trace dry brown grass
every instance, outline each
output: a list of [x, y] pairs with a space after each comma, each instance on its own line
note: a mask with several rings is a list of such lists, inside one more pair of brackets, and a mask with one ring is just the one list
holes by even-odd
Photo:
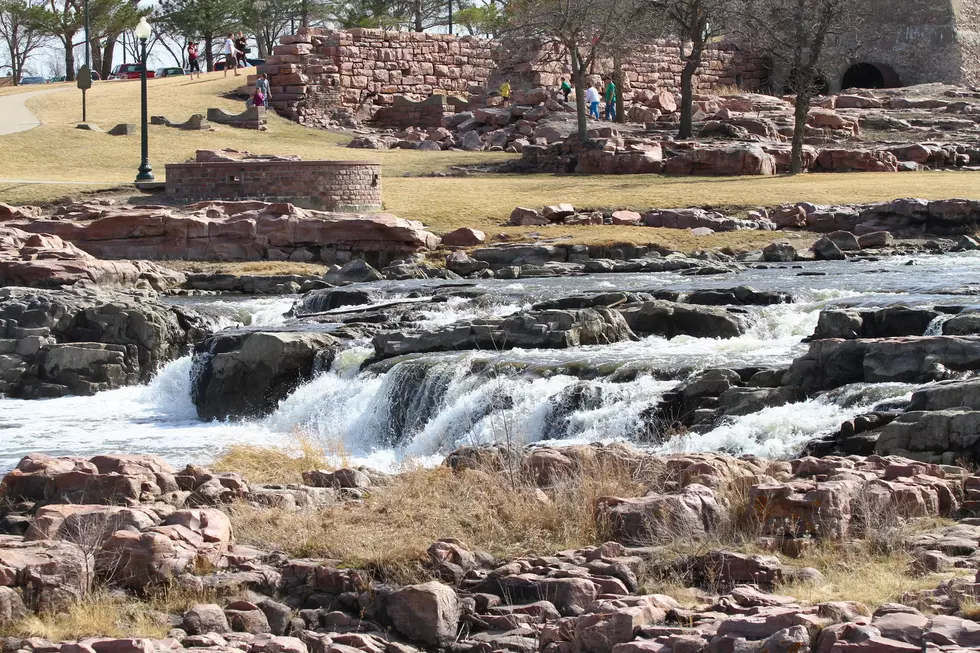
[[912, 574], [913, 558], [908, 551], [900, 550], [889, 553], [877, 553], [862, 542], [848, 544], [826, 543], [816, 547], [801, 558], [785, 560], [789, 564], [801, 567], [813, 567], [822, 573], [824, 578], [819, 582], [801, 582], [784, 584], [778, 588], [778, 593], [790, 595], [810, 603], [845, 600], [859, 601], [873, 610], [884, 603], [899, 602], [905, 593], [917, 590], [934, 589], [942, 580], [972, 572], [963, 570], [947, 573]]
[[194, 592], [173, 586], [157, 587], [141, 599], [101, 589], [78, 601], [70, 604], [63, 611], [32, 614], [0, 629], [0, 636], [29, 637], [38, 637], [51, 641], [75, 640], [86, 637], [103, 637], [120, 638], [135, 637], [164, 638], [170, 628], [169, 615], [182, 613], [194, 605], [201, 603], [214, 602], [215, 596], [208, 592]]
[[285, 551], [291, 555], [338, 559], [346, 566], [369, 569], [381, 579], [403, 583], [425, 579], [426, 549], [439, 538], [454, 537], [473, 548], [507, 559], [531, 553], [548, 554], [560, 550], [600, 543], [603, 539], [593, 511], [597, 497], [608, 495], [636, 496], [644, 492], [642, 483], [621, 470], [597, 463], [572, 474], [544, 494], [522, 476], [484, 470], [453, 471], [447, 467], [431, 469], [409, 466], [384, 486], [374, 488], [362, 502], [346, 502], [316, 510], [285, 511], [239, 504], [230, 510], [237, 541]]
[[223, 450], [211, 466], [216, 471], [241, 473], [250, 481], [260, 483], [302, 483], [302, 475], [304, 471], [332, 469], [347, 462], [347, 454], [338, 446], [331, 445], [330, 449], [334, 455], [328, 454], [328, 447], [305, 436], [298, 434], [293, 445], [289, 446], [274, 447], [250, 445], [232, 445]]
[[[377, 159], [383, 162], [385, 209], [405, 218], [419, 220], [440, 234], [462, 226], [478, 227], [490, 234], [504, 233], [513, 239], [527, 239], [535, 232], [546, 238], [570, 237], [571, 242], [657, 244], [683, 251], [726, 246], [757, 248], [785, 235], [779, 233], [741, 232], [697, 238], [682, 230], [595, 226], [532, 228], [502, 226], [511, 210], [518, 205], [537, 207], [557, 202], [572, 202], [576, 207], [631, 208], [706, 206], [735, 210], [804, 200], [819, 203], [867, 202], [914, 196], [930, 199], [956, 197], [980, 198], [980, 186], [974, 173], [953, 172], [816, 174], [770, 178], [669, 178], [651, 175], [621, 176], [482, 175], [460, 178], [404, 177], [446, 169], [451, 166], [504, 161], [515, 155], [483, 153], [357, 150], [341, 147], [352, 135], [309, 129], [272, 115], [268, 133], [220, 127], [217, 132], [186, 132], [162, 126], [150, 126], [150, 154], [159, 179], [163, 178], [163, 163], [186, 160], [196, 149], [230, 147], [264, 153], [298, 154], [304, 158]], [[30, 99], [29, 105], [45, 123], [40, 128], [0, 137], [0, 150], [5, 154], [0, 178], [93, 181], [93, 186], [0, 184], [0, 201], [15, 203], [42, 203], [131, 182], [140, 158], [138, 137], [116, 137], [73, 129], [79, 117], [79, 93], [68, 91]], [[245, 80], [211, 73], [193, 82], [181, 77], [149, 81], [150, 112], [181, 120], [214, 106], [236, 111], [244, 106], [240, 100], [223, 97]], [[107, 126], [139, 119], [138, 83], [122, 82], [96, 84], [88, 96], [91, 121]]]
[[184, 261], [171, 260], [164, 263], [167, 267], [188, 273], [250, 275], [266, 276], [287, 275], [321, 276], [327, 271], [328, 267], [320, 264], [279, 261], [222, 262]]

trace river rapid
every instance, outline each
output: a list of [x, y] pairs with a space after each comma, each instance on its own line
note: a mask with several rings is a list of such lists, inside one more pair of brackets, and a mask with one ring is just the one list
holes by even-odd
[[[716, 367], [785, 366], [807, 350], [803, 339], [812, 334], [821, 308], [834, 306], [949, 305], [978, 307], [980, 255], [967, 253], [936, 256], [898, 257], [876, 261], [806, 263], [701, 277], [670, 273], [589, 275], [576, 277], [468, 282], [485, 295], [425, 305], [417, 326], [432, 328], [479, 317], [500, 317], [518, 312], [538, 301], [591, 291], [666, 289], [682, 291], [748, 285], [760, 290], [782, 290], [794, 296], [795, 303], [746, 309], [752, 326], [744, 336], [727, 340], [680, 336], [560, 350], [520, 350], [430, 354], [402, 357], [362, 372], [361, 365], [374, 352], [367, 340], [338, 355], [331, 368], [292, 392], [270, 416], [250, 421], [200, 422], [190, 396], [192, 365], [189, 355], [167, 364], [149, 384], [110, 391], [91, 396], [29, 401], [0, 398], [0, 470], [11, 468], [27, 452], [83, 456], [116, 451], [157, 454], [175, 464], [206, 463], [224, 447], [238, 443], [294, 447], [301, 436], [321, 443], [330, 451], [346, 450], [355, 461], [388, 471], [409, 460], [433, 465], [456, 446], [498, 441], [568, 443], [630, 441], [661, 451], [719, 451], [777, 457], [792, 457], [814, 436], [837, 429], [841, 422], [886, 400], [908, 396], [914, 386], [903, 384], [852, 385], [812, 399], [726, 420], [707, 432], [688, 432], [655, 444], [642, 442], [644, 414], [666, 393], [694, 373]], [[224, 297], [179, 300], [250, 314], [252, 325], [280, 325], [296, 297], [258, 298]], [[446, 284], [442, 281], [371, 283], [387, 300], [406, 298], [423, 285]]]

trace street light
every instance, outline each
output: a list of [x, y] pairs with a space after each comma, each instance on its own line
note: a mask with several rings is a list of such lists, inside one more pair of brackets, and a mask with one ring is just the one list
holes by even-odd
[[134, 31], [134, 36], [139, 39], [141, 46], [141, 139], [141, 151], [142, 159], [138, 174], [136, 178], [136, 182], [150, 181], [154, 179], [148, 157], [147, 98], [147, 54], [146, 47], [147, 41], [151, 34], [151, 27], [145, 17], [141, 17], [139, 22]]

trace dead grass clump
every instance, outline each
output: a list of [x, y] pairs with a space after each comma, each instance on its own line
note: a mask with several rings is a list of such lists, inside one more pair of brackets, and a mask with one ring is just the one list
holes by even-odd
[[60, 641], [99, 636], [116, 638], [135, 637], [164, 638], [170, 627], [166, 615], [153, 609], [149, 604], [101, 591], [72, 604], [60, 612], [47, 612], [36, 615], [32, 614], [12, 623], [1, 631], [5, 635], [25, 638], [39, 637], [49, 641]]
[[340, 559], [342, 565], [370, 569], [379, 579], [401, 583], [417, 582], [425, 577], [426, 550], [436, 539], [456, 537], [469, 546], [506, 559], [533, 553], [546, 553], [600, 543], [602, 539], [593, 511], [597, 497], [610, 494], [636, 496], [642, 489], [632, 477], [618, 469], [595, 462], [565, 476], [543, 492], [522, 475], [514, 482], [513, 477], [498, 470], [471, 469], [455, 472], [447, 467], [406, 469], [383, 487], [374, 488], [362, 502], [341, 503], [324, 509], [289, 512], [240, 504], [229, 510], [238, 542], [282, 550], [292, 555]]
[[114, 592], [105, 587], [101, 587], [60, 610], [31, 614], [0, 629], [0, 636], [10, 636], [23, 638], [38, 637], [51, 641], [75, 640], [87, 637], [127, 638], [131, 637], [164, 638], [171, 627], [170, 615], [181, 614], [194, 605], [216, 602], [217, 596], [212, 590], [195, 590], [175, 585], [153, 587], [139, 598], [120, 592]]
[[240, 472], [247, 480], [258, 483], [301, 483], [303, 472], [314, 470], [329, 470], [346, 465], [348, 457], [340, 445], [332, 444], [324, 445], [303, 434], [295, 435], [295, 444], [291, 446], [274, 447], [240, 444], [228, 446], [217, 456], [210, 468], [220, 472]]
[[320, 264], [285, 261], [248, 261], [230, 262], [169, 260], [165, 262], [166, 266], [186, 273], [223, 274], [266, 276], [293, 275], [310, 276], [321, 276], [327, 271], [328, 266]]
[[913, 574], [913, 558], [908, 551], [895, 551], [884, 554], [875, 552], [862, 541], [828, 543], [821, 544], [800, 558], [784, 561], [788, 564], [801, 567], [813, 567], [822, 573], [823, 579], [819, 581], [797, 582], [784, 584], [778, 588], [779, 593], [787, 594], [811, 603], [844, 600], [858, 601], [873, 609], [885, 603], [900, 601], [905, 593], [915, 591], [934, 588], [943, 580], [962, 574], [962, 570], [952, 573]]

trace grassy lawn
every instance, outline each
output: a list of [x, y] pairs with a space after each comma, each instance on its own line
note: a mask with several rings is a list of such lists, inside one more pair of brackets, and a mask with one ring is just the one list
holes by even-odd
[[[644, 228], [574, 227], [520, 228], [503, 226], [511, 210], [518, 205], [537, 207], [564, 200], [578, 207], [615, 207], [630, 208], [710, 206], [729, 211], [803, 200], [818, 203], [866, 202], [913, 196], [927, 198], [980, 197], [976, 174], [959, 172], [817, 174], [771, 178], [668, 178], [648, 175], [630, 176], [476, 175], [468, 177], [415, 177], [457, 165], [506, 160], [513, 155], [481, 153], [358, 150], [342, 147], [350, 135], [310, 129], [271, 115], [268, 133], [217, 126], [215, 132], [187, 132], [163, 126], [150, 126], [150, 158], [159, 180], [163, 178], [165, 163], [190, 159], [196, 149], [234, 148], [259, 153], [297, 154], [305, 159], [377, 159], [383, 162], [385, 209], [402, 217], [419, 220], [440, 234], [465, 225], [519, 239], [536, 232], [545, 238], [571, 237], [580, 242], [656, 242], [681, 249], [726, 245], [758, 246], [783, 235], [749, 232], [695, 238], [684, 232]], [[31, 99], [27, 103], [45, 124], [30, 131], [0, 137], [0, 179], [93, 182], [89, 184], [0, 183], [0, 201], [12, 203], [43, 203], [131, 183], [139, 162], [139, 136], [119, 137], [74, 129], [80, 117], [80, 92], [70, 90]], [[224, 97], [246, 79], [212, 73], [199, 80], [172, 77], [148, 82], [150, 113], [180, 122], [213, 106], [236, 112], [245, 106], [240, 100]], [[107, 129], [120, 122], [139, 122], [139, 86], [138, 82], [97, 82], [89, 93], [89, 120]]]

